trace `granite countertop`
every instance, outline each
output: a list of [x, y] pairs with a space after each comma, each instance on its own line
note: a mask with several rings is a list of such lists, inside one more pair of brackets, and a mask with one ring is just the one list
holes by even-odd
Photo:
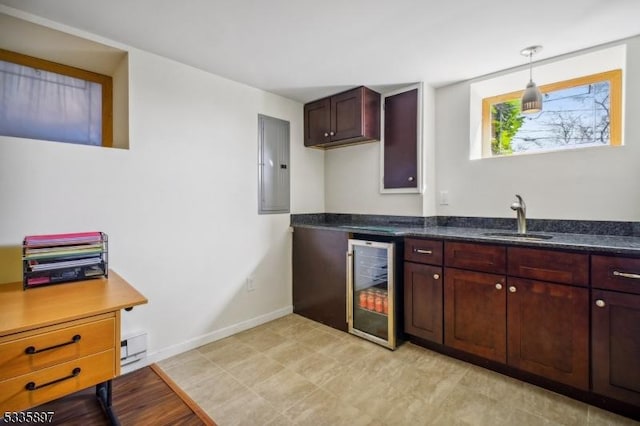
[[489, 236], [488, 233], [515, 233], [516, 227], [506, 228], [503, 223], [498, 223], [496, 227], [487, 227], [491, 222], [480, 223], [481, 227], [467, 226], [442, 226], [427, 220], [424, 224], [410, 223], [394, 223], [390, 219], [386, 224], [379, 216], [373, 223], [368, 220], [338, 220], [334, 216], [329, 220], [296, 220], [292, 217], [292, 227], [307, 227], [349, 232], [354, 234], [393, 237], [412, 237], [435, 238], [446, 240], [504, 244], [505, 245], [545, 248], [640, 256], [640, 236], [630, 235], [609, 235], [597, 233], [579, 233], [542, 231], [532, 230], [526, 234], [550, 236], [550, 239], [524, 239], [513, 236]]

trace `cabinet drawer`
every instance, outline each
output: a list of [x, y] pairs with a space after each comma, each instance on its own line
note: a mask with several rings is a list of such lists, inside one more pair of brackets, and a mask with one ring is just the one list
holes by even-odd
[[601, 256], [593, 255], [591, 258], [592, 287], [596, 288], [607, 289], [629, 293], [640, 294], [640, 259], [636, 258], [628, 258], [608, 256]]
[[[86, 388], [111, 379], [115, 378], [115, 354], [113, 349], [74, 360], [51, 367], [0, 382], [0, 412], [17, 411], [36, 406], [60, 397]], [[35, 390], [28, 390], [27, 386], [32, 383]], [[78, 369], [77, 375], [73, 376], [74, 369]]]
[[506, 270], [506, 248], [501, 246], [487, 245], [468, 243], [456, 243], [448, 242], [444, 244], [445, 250], [445, 266], [499, 274], [504, 274]]
[[405, 238], [404, 258], [409, 261], [435, 265], [442, 265], [443, 251], [443, 242], [436, 240]]
[[0, 344], [0, 381], [39, 370], [48, 367], [116, 347], [115, 337], [116, 333], [114, 318], [109, 318], [96, 321], [20, 338]]
[[508, 250], [508, 275], [526, 278], [583, 286], [588, 286], [589, 280], [589, 262], [587, 254], [570, 253], [551, 250], [522, 248], [518, 247], [510, 247]]

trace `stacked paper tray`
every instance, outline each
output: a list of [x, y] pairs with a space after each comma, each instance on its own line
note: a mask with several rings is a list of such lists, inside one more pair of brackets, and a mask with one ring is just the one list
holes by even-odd
[[36, 286], [88, 279], [105, 276], [108, 274], [108, 239], [106, 234], [102, 232], [83, 232], [77, 233], [25, 236], [23, 243], [23, 284], [25, 289]]

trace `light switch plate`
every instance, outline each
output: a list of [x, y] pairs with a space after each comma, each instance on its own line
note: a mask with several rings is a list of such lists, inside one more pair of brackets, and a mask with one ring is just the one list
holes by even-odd
[[448, 205], [449, 203], [449, 195], [448, 190], [443, 190], [441, 191], [440, 192], [440, 205]]

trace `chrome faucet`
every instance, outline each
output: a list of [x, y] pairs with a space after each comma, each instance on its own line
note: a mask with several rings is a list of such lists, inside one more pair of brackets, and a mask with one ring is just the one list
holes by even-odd
[[524, 201], [520, 195], [516, 194], [517, 201], [513, 203], [510, 207], [512, 210], [516, 211], [517, 215], [517, 232], [520, 234], [525, 234], [527, 230], [526, 223], [526, 205]]

